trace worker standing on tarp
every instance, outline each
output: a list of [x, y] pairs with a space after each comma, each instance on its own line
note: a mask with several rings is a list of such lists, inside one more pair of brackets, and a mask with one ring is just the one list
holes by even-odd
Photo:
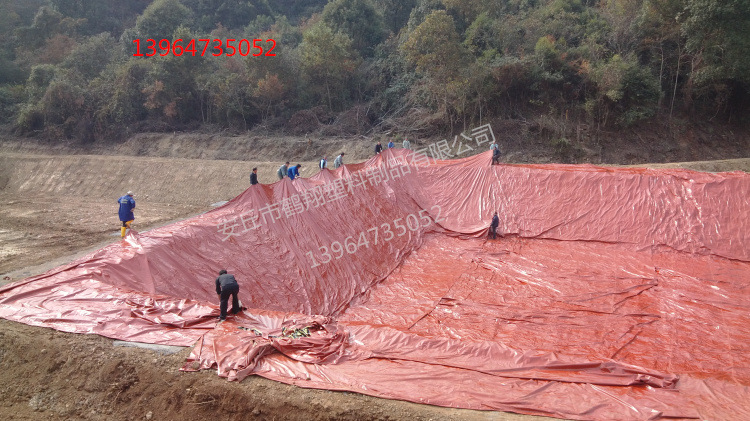
[[284, 165], [280, 166], [277, 172], [277, 177], [278, 175], [279, 180], [282, 180], [286, 175], [287, 177], [288, 167], [290, 163], [287, 161]]
[[232, 314], [238, 314], [241, 310], [240, 304], [238, 298], [239, 286], [233, 274], [228, 274], [226, 270], [222, 269], [219, 273], [219, 275], [215, 282], [217, 295], [220, 297], [220, 321], [225, 321], [227, 314], [227, 310], [229, 297], [232, 296], [232, 308], [231, 310]]
[[492, 165], [498, 165], [500, 160], [500, 155], [501, 155], [499, 147], [492, 150], [493, 155], [492, 156]]
[[299, 164], [296, 164], [298, 165], [289, 168], [288, 171], [288, 177], [292, 180], [293, 180], [298, 177], [299, 177], [299, 169], [303, 165]]
[[489, 235], [491, 235], [493, 240], [496, 239], [497, 233], [497, 229], [499, 225], [499, 219], [498, 214], [499, 213], [495, 212], [492, 218], [491, 224], [490, 227]]
[[119, 218], [122, 223], [121, 232], [121, 237], [124, 238], [126, 234], [126, 230], [129, 229], [131, 224], [134, 220], [134, 215], [133, 210], [135, 209], [136, 205], [135, 201], [133, 197], [134, 195], [132, 191], [128, 191], [126, 195], [123, 196], [118, 199], [119, 208], [118, 215], [119, 213]]
[[250, 181], [251, 185], [255, 185], [258, 184], [257, 171], [257, 167], [253, 168], [251, 173], [250, 176]]
[[336, 169], [342, 166], [343, 164], [343, 158], [345, 154], [344, 152], [341, 152], [339, 156], [334, 160], [334, 169]]

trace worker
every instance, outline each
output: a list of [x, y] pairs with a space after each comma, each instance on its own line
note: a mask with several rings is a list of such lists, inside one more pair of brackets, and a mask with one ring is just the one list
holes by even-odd
[[380, 154], [382, 150], [382, 147], [381, 142], [377, 142], [377, 143], [374, 149], [375, 153], [376, 154]]
[[344, 152], [341, 152], [339, 156], [335, 159], [334, 164], [334, 169], [336, 169], [342, 166], [343, 164], [343, 158], [345, 154]]
[[499, 213], [495, 212], [492, 218], [492, 219], [489, 231], [489, 235], [491, 235], [493, 240], [496, 239], [497, 233], [497, 229], [499, 225], [499, 219], [498, 214]]
[[393, 140], [389, 141], [388, 145], [387, 145], [389, 149], [394, 148], [395, 146], [394, 142], [392, 141]]
[[287, 177], [288, 167], [290, 163], [287, 161], [284, 165], [280, 166], [277, 172], [277, 175], [281, 181], [286, 175]]
[[496, 141], [492, 141], [494, 142], [490, 145], [490, 149], [491, 151], [494, 150], [499, 149], [499, 146], [497, 142]]
[[492, 165], [496, 165], [499, 164], [500, 156], [500, 152], [499, 147], [492, 150], [493, 157], [492, 155]]
[[134, 220], [134, 214], [133, 212], [136, 206], [134, 195], [132, 191], [128, 191], [126, 194], [118, 199], [119, 209], [119, 218], [122, 223], [121, 232], [121, 237], [124, 238], [126, 234], [126, 230], [129, 229], [131, 224]]
[[410, 149], [410, 143], [406, 137], [402, 143], [402, 147], [405, 149]]
[[288, 174], [287, 174], [290, 179], [293, 180], [298, 177], [299, 177], [299, 170], [302, 166], [302, 164], [296, 164], [298, 165], [289, 168], [288, 170]]
[[319, 163], [319, 168], [322, 170], [326, 168], [327, 164], [327, 156], [323, 156]]
[[258, 184], [257, 171], [257, 167], [253, 168], [251, 173], [250, 176], [250, 181], [251, 185], [255, 185]]
[[232, 297], [232, 307], [231, 311], [233, 315], [239, 313], [241, 309], [238, 297], [239, 290], [239, 286], [233, 274], [228, 274], [226, 270], [222, 269], [219, 273], [219, 275], [215, 282], [217, 295], [219, 295], [220, 301], [220, 321], [225, 321], [227, 314], [228, 301], [231, 294]]

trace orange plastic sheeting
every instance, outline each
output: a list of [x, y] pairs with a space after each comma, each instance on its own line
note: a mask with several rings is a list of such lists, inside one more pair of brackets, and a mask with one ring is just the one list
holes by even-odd
[[[388, 150], [367, 162], [321, 173], [311, 178], [253, 186], [224, 206], [194, 218], [124, 239], [69, 265], [0, 289], [0, 317], [40, 326], [159, 344], [196, 345], [184, 370], [215, 368], [220, 375], [236, 381], [254, 374], [305, 387], [355, 391], [372, 395], [454, 407], [500, 410], [591, 420], [681, 418], [750, 419], [750, 288], [750, 176], [744, 173], [707, 174], [681, 170], [623, 169], [557, 165], [491, 165], [489, 152], [465, 160], [429, 162], [403, 150]], [[227, 268], [240, 282], [240, 298], [249, 310], [217, 326], [218, 305], [213, 282], [220, 268]], [[501, 240], [486, 241], [487, 228], [494, 210], [499, 211]]]

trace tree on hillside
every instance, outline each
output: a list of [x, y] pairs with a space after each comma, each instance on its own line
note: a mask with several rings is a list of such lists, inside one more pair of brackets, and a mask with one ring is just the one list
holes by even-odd
[[143, 119], [147, 116], [147, 110], [144, 105], [146, 101], [146, 94], [143, 93], [148, 74], [150, 63], [136, 58], [132, 58], [115, 68], [109, 69], [96, 84], [99, 96], [103, 99], [100, 107], [97, 111], [97, 120], [105, 127], [111, 125], [118, 127], [126, 126]]
[[402, 44], [401, 49], [407, 62], [416, 68], [416, 71], [424, 77], [419, 86], [429, 98], [428, 103], [444, 115], [452, 129], [457, 117], [452, 110], [459, 112], [464, 109], [468, 80], [463, 77], [463, 73], [471, 62], [470, 58], [462, 44], [454, 24], [453, 18], [447, 14], [445, 10], [436, 10], [429, 14], [421, 24], [408, 34], [408, 39]]
[[302, 72], [307, 81], [306, 91], [313, 95], [314, 100], [324, 100], [330, 110], [341, 110], [346, 101], [348, 85], [352, 78], [360, 60], [352, 45], [352, 40], [345, 34], [335, 31], [323, 22], [319, 22], [303, 33], [303, 42], [299, 45]]
[[642, 42], [643, 36], [643, 25], [645, 8], [642, 0], [606, 0], [601, 3], [600, 9], [602, 17], [606, 20], [610, 28], [609, 35], [607, 40], [612, 50], [616, 54], [625, 55], [634, 52], [637, 46]]
[[408, 62], [415, 66], [417, 71], [435, 78], [445, 83], [457, 74], [461, 66], [461, 62], [466, 56], [452, 18], [443, 10], [436, 10], [427, 16], [423, 23], [410, 33], [406, 42], [402, 45], [402, 49]]
[[252, 1], [242, 0], [182, 0], [185, 6], [191, 9], [196, 17], [197, 29], [204, 31], [209, 31], [215, 28], [219, 24], [225, 27], [234, 29], [244, 27], [261, 15], [271, 16], [273, 12], [267, 0], [256, 0]]
[[465, 33], [465, 39], [463, 43], [468, 50], [477, 56], [486, 54], [491, 51], [496, 52], [501, 51], [499, 24], [496, 20], [491, 18], [486, 12], [479, 14], [467, 29]]
[[87, 82], [100, 74], [110, 63], [114, 58], [116, 51], [117, 41], [107, 33], [103, 33], [86, 39], [83, 43], [76, 46], [65, 58], [60, 67], [72, 70], [74, 78]]
[[307, 18], [315, 13], [319, 13], [328, 2], [328, 0], [274, 0], [269, 3], [273, 10], [274, 14], [284, 16], [296, 25], [301, 19]]
[[375, 47], [384, 39], [385, 31], [383, 17], [375, 8], [371, 0], [333, 0], [325, 6], [321, 19], [332, 29], [336, 32], [341, 32], [351, 38], [353, 47], [362, 57], [371, 57]]
[[632, 55], [625, 57], [615, 55], [608, 62], [597, 66], [592, 72], [592, 78], [597, 87], [597, 97], [591, 102], [587, 103], [587, 110], [597, 121], [606, 126], [610, 118], [614, 116], [618, 125], [625, 127], [642, 120], [652, 117], [655, 113], [660, 95], [658, 79], [646, 68], [639, 65], [637, 59]]
[[188, 24], [191, 13], [189, 9], [178, 0], [154, 0], [137, 19], [136, 24], [136, 29], [138, 34], [142, 40], [151, 38], [157, 41], [164, 39], [172, 40], [173, 32], [181, 25]]
[[254, 96], [258, 99], [263, 110], [263, 118], [265, 119], [274, 113], [275, 109], [280, 105], [285, 94], [286, 88], [281, 82], [279, 78], [276, 74], [269, 74], [257, 82], [257, 85], [253, 92]]
[[103, 32], [109, 32], [114, 36], [118, 36], [126, 28], [133, 25], [137, 16], [142, 13], [153, 0], [123, 0], [113, 1], [91, 0], [48, 0], [52, 7], [64, 16], [76, 19], [83, 19], [87, 21], [81, 25], [81, 32], [89, 36]]
[[692, 53], [690, 81], [688, 85], [689, 95], [695, 87], [697, 95], [714, 96], [720, 109], [733, 97], [744, 97], [746, 103], [750, 94], [750, 0], [687, 0], [684, 15], [682, 32], [687, 38], [686, 48]]
[[408, 22], [411, 11], [417, 5], [417, 0], [372, 0], [377, 10], [382, 11], [385, 26], [392, 33], [397, 34], [401, 29]]

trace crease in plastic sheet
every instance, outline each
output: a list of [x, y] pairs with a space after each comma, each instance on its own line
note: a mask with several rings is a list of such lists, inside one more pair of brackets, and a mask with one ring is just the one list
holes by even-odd
[[[675, 418], [750, 419], [750, 288], [750, 176], [744, 173], [709, 174], [683, 170], [624, 169], [559, 165], [490, 165], [489, 152], [462, 160], [403, 166], [395, 162], [411, 162], [409, 151], [389, 150], [367, 162], [324, 171], [311, 178], [253, 186], [223, 206], [196, 217], [144, 233], [137, 233], [68, 265], [0, 288], [0, 317], [66, 331], [151, 343], [195, 346], [183, 370], [213, 369], [232, 381], [254, 374], [305, 387], [354, 391], [372, 395], [452, 407], [509, 411], [574, 419], [615, 420]], [[241, 298], [248, 310], [220, 324], [213, 281], [222, 267], [237, 275]], [[381, 238], [316, 266], [311, 260], [324, 247], [379, 228]], [[384, 223], [391, 229], [409, 217], [430, 216], [430, 221], [383, 241]], [[259, 228], [226, 234], [231, 223], [241, 224], [248, 214], [266, 218]], [[493, 211], [499, 211], [501, 239], [485, 240]], [[302, 212], [289, 212], [285, 206], [293, 196], [304, 197]], [[346, 193], [333, 200], [331, 186], [344, 186]]]

